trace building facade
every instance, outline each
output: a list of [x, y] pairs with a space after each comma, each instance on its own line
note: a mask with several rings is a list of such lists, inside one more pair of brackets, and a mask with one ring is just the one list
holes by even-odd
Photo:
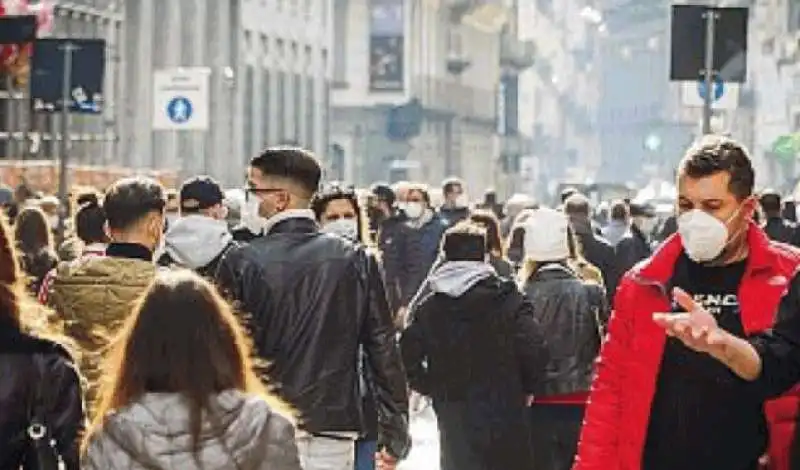
[[522, 39], [532, 41], [537, 51], [535, 65], [521, 75], [520, 120], [521, 129], [532, 138], [532, 147], [527, 158], [535, 161], [536, 175], [526, 175], [541, 192], [546, 192], [547, 182], [557, 180], [583, 180], [592, 178], [601, 164], [601, 154], [597, 143], [598, 137], [595, 124], [598, 101], [598, 73], [595, 47], [599, 36], [597, 20], [590, 16], [589, 3], [579, 0], [520, 0], [519, 33]]
[[331, 133], [336, 163], [332, 171], [339, 178], [361, 184], [377, 181], [413, 179], [437, 185], [448, 176], [460, 176], [475, 193], [502, 182], [501, 142], [498, 132], [498, 97], [503, 69], [501, 56], [532, 56], [532, 52], [513, 40], [502, 41], [509, 22], [510, 6], [501, 2], [405, 0], [341, 0], [334, 14], [333, 116]]

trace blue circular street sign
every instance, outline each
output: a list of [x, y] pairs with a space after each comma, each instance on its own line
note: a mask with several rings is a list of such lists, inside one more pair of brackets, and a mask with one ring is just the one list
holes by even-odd
[[166, 108], [167, 117], [174, 123], [179, 124], [185, 123], [190, 120], [193, 113], [193, 107], [191, 101], [187, 98], [182, 96], [178, 96], [169, 101]]
[[[713, 82], [713, 87], [712, 102], [718, 101], [723, 95], [725, 91], [724, 81], [720, 78], [716, 78]], [[701, 99], [705, 99], [706, 93], [706, 84], [704, 80], [698, 81], [698, 93]]]

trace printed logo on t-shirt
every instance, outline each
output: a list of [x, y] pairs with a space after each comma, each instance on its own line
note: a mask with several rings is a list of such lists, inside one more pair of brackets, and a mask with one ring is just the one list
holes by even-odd
[[737, 310], [739, 306], [737, 294], [694, 294], [693, 297], [695, 301], [713, 315], [719, 317], [723, 312], [728, 313]]

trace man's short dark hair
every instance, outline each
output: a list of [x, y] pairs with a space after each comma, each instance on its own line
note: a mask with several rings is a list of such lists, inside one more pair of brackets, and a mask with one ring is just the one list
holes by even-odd
[[485, 257], [487, 252], [486, 241], [486, 230], [474, 223], [467, 221], [462, 221], [446, 231], [442, 244], [442, 250], [447, 261], [485, 261]]
[[590, 203], [588, 198], [582, 194], [576, 192], [567, 198], [564, 204], [564, 211], [567, 216], [577, 216], [588, 217], [590, 214]]
[[628, 205], [625, 201], [617, 200], [612, 203], [610, 210], [610, 219], [617, 221], [624, 221], [628, 219], [630, 215], [630, 210]]
[[319, 188], [322, 172], [320, 164], [316, 157], [309, 151], [295, 147], [272, 147], [265, 150], [251, 160], [250, 166], [259, 170], [266, 177], [284, 178], [296, 184], [306, 192], [306, 197], [311, 198]]
[[563, 189], [560, 194], [560, 199], [562, 203], [562, 204], [566, 202], [566, 200], [570, 198], [572, 195], [579, 194], [579, 192], [577, 188], [573, 187], [568, 187], [564, 189]]
[[782, 207], [782, 200], [780, 195], [777, 191], [773, 190], [766, 190], [761, 193], [759, 200], [762, 210], [766, 213], [770, 215], [780, 214]]
[[166, 205], [166, 197], [164, 187], [153, 179], [145, 177], [131, 177], [118, 180], [107, 189], [103, 201], [103, 207], [109, 228], [117, 230], [126, 230], [138, 222], [150, 213], [155, 212], [163, 213]]
[[444, 195], [450, 194], [457, 188], [463, 189], [463, 181], [457, 178], [453, 177], [445, 180], [442, 185], [442, 190]]
[[755, 182], [755, 176], [753, 166], [747, 151], [742, 145], [730, 138], [722, 136], [711, 135], [704, 137], [688, 150], [678, 166], [678, 177], [686, 176], [693, 179], [704, 178], [720, 172], [727, 172], [730, 176], [728, 190], [740, 200], [752, 196]]

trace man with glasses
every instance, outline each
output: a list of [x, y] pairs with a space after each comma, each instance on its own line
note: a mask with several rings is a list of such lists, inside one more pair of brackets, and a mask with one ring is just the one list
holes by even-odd
[[321, 179], [321, 169], [315, 157], [303, 149], [281, 147], [268, 149], [251, 160], [246, 187], [248, 206], [257, 212], [265, 236], [230, 251], [221, 264], [219, 282], [228, 293], [237, 300], [248, 317], [257, 354], [267, 362], [267, 376], [286, 400], [298, 410], [300, 427], [297, 441], [304, 470], [353, 470], [354, 444], [362, 430], [358, 367], [358, 352], [363, 346], [371, 372], [367, 376], [374, 396], [379, 418], [378, 459], [384, 468], [392, 468], [409, 450], [407, 386], [398, 350], [382, 277], [376, 259], [362, 247], [339, 237], [320, 232], [310, 205]]

